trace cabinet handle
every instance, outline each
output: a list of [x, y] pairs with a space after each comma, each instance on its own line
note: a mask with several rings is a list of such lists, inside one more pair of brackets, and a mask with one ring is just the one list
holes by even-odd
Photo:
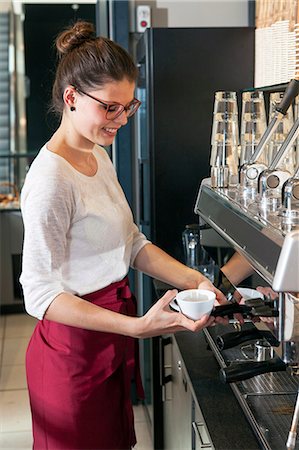
[[184, 388], [185, 392], [189, 391], [188, 390], [188, 384], [186, 380], [184, 378], [182, 381]]
[[169, 382], [172, 381], [172, 376], [170, 375], [165, 376], [165, 363], [164, 348], [172, 343], [171, 337], [163, 338], [161, 336], [160, 341], [160, 384], [162, 387]]
[[204, 442], [204, 440], [200, 431], [200, 427], [204, 429], [205, 429], [205, 427], [204, 423], [198, 422], [193, 421], [192, 424], [193, 429], [200, 442], [201, 449], [211, 449], [212, 447], [212, 446], [211, 442]]

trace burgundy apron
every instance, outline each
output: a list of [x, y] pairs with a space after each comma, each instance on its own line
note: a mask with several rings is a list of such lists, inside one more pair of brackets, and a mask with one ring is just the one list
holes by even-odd
[[[144, 398], [138, 363], [138, 340], [129, 337], [111, 333], [91, 331], [64, 325], [44, 319], [37, 324], [27, 350], [26, 359], [27, 378], [32, 415], [34, 444], [34, 450], [47, 450], [102, 449], [127, 450], [136, 444], [133, 413], [131, 402], [131, 380], [135, 376], [137, 391], [140, 398]], [[94, 304], [113, 311], [129, 315], [136, 315], [136, 302], [128, 286], [128, 278], [100, 290], [82, 297]]]

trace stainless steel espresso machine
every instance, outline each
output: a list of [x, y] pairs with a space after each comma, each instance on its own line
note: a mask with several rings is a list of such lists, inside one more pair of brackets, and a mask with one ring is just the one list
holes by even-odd
[[[253, 428], [262, 448], [270, 450], [292, 449], [299, 448], [297, 429], [299, 413], [298, 389], [299, 361], [299, 157], [292, 173], [280, 164], [287, 153], [293, 151], [299, 135], [299, 118], [295, 121], [284, 142], [271, 161], [266, 164], [265, 151], [272, 135], [299, 91], [299, 81], [291, 80], [280, 103], [276, 108], [276, 112], [250, 159], [239, 170], [239, 179], [236, 183], [236, 160], [232, 163], [232, 143], [224, 143], [223, 138], [218, 136], [217, 145], [211, 155], [211, 178], [205, 179], [201, 184], [194, 211], [237, 251], [277, 294], [277, 298], [253, 298], [245, 300], [244, 311], [245, 323], [236, 327], [235, 323], [230, 330], [220, 324], [204, 332], [220, 366], [220, 376], [223, 382], [229, 383]], [[230, 125], [221, 123], [222, 129], [228, 129]], [[230, 116], [226, 115], [223, 120], [229, 122]], [[258, 316], [263, 319], [256, 322]]]

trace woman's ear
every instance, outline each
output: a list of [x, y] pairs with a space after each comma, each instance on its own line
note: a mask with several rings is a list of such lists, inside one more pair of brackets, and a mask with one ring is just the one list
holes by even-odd
[[75, 111], [76, 97], [77, 93], [74, 87], [72, 86], [67, 86], [65, 89], [63, 96], [63, 99], [66, 106], [71, 111]]

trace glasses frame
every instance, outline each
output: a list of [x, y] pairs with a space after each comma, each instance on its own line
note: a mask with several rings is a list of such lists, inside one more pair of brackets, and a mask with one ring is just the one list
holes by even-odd
[[[75, 90], [80, 93], [85, 95], [101, 104], [102, 105], [106, 107], [106, 116], [105, 116], [107, 120], [114, 120], [120, 116], [125, 110], [126, 112], [127, 119], [131, 117], [136, 113], [140, 106], [142, 102], [136, 98], [135, 98], [125, 106], [120, 103], [116, 102], [106, 102], [102, 100], [97, 98], [90, 94], [74, 86]], [[119, 106], [123, 108], [118, 111], [119, 112], [115, 112], [115, 116], [110, 118], [107, 117], [108, 113], [111, 112], [109, 109], [110, 106]], [[128, 114], [130, 106], [132, 106], [133, 105], [138, 105], [132, 114]]]

